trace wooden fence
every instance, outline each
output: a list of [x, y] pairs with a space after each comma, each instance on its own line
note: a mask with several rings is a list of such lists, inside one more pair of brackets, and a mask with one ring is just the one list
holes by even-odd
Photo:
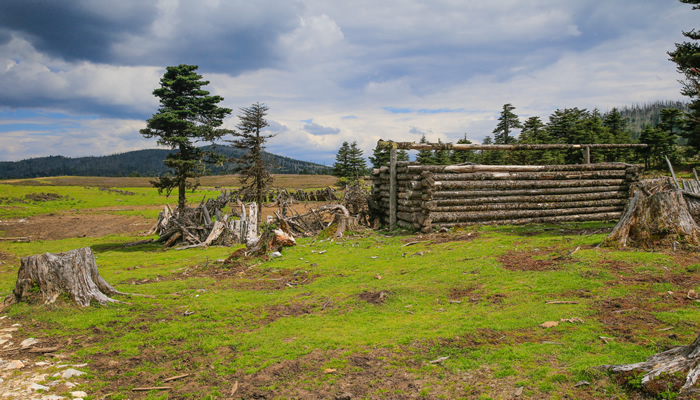
[[615, 220], [619, 218], [627, 201], [630, 184], [639, 180], [642, 165], [619, 163], [610, 163], [538, 166], [515, 165], [420, 165], [414, 162], [396, 162], [394, 153], [397, 146], [392, 146], [392, 163], [371, 173], [373, 199], [382, 218], [391, 225], [428, 232], [437, 227], [477, 224], [506, 224], [555, 223], [567, 221], [596, 221]]

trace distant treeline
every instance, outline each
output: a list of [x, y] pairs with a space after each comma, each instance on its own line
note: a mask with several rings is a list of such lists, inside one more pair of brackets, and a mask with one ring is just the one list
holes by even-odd
[[[100, 156], [71, 158], [60, 156], [53, 156], [29, 159], [13, 162], [0, 162], [0, 179], [8, 179], [31, 178], [51, 176], [104, 176], [109, 177], [132, 176], [159, 176], [169, 172], [163, 163], [164, 158], [172, 151], [159, 149], [134, 151], [106, 156]], [[329, 168], [322, 165], [267, 153], [270, 160], [270, 172], [280, 174], [329, 174]], [[216, 146], [216, 152], [228, 158], [239, 158], [245, 151], [228, 146]], [[234, 173], [232, 164], [226, 163], [221, 166], [210, 166], [209, 170], [212, 175], [227, 174]]]
[[678, 109], [684, 113], [689, 111], [689, 103], [681, 101], [657, 101], [640, 104], [635, 104], [631, 106], [626, 106], [616, 109], [624, 117], [627, 122], [627, 127], [632, 133], [632, 139], [638, 140], [642, 132], [647, 125], [654, 127], [661, 123], [661, 111], [664, 109]]

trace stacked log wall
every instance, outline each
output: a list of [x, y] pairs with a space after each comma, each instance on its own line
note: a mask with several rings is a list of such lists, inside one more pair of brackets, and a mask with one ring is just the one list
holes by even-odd
[[[397, 226], [428, 231], [436, 227], [448, 227], [460, 225], [493, 224], [557, 223], [571, 221], [598, 221], [615, 220], [620, 217], [628, 198], [630, 184], [639, 180], [641, 166], [621, 163], [588, 164], [541, 166], [426, 166], [411, 162], [398, 162], [397, 167]], [[388, 220], [390, 190], [389, 183], [390, 173], [389, 166], [372, 171], [372, 195], [383, 218]]]

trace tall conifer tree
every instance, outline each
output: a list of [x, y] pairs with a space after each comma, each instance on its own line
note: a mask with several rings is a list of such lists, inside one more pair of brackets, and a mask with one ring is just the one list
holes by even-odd
[[[201, 89], [210, 82], [202, 80], [202, 76], [196, 73], [197, 65], [183, 65], [167, 67], [166, 71], [160, 82], [160, 88], [154, 90], [153, 94], [160, 99], [160, 107], [157, 113], [147, 120], [147, 127], [139, 132], [146, 138], [158, 137], [157, 143], [178, 151], [168, 155], [163, 163], [174, 170], [174, 176], [162, 176], [151, 182], [160, 192], [165, 190], [168, 195], [174, 188], [178, 188], [178, 209], [183, 210], [186, 204], [185, 190], [197, 186], [197, 178], [206, 172], [204, 163], [216, 163], [224, 160], [211, 151], [204, 151], [195, 145], [198, 141], [213, 142], [228, 134], [230, 130], [221, 128], [224, 119], [233, 110], [217, 106], [224, 99], [219, 96], [210, 96], [208, 91]], [[187, 180], [194, 177], [194, 182]]]

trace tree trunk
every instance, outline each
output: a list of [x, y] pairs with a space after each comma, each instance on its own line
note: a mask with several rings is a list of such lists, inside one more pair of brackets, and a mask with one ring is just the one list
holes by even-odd
[[62, 293], [66, 293], [80, 306], [89, 306], [92, 299], [103, 305], [109, 302], [121, 302], [107, 296], [116, 294], [125, 295], [114, 288], [99, 275], [93, 253], [89, 247], [69, 251], [64, 253], [48, 253], [30, 256], [22, 258], [15, 288], [12, 293], [4, 300], [4, 307], [7, 307], [31, 296], [36, 293], [35, 287], [38, 287], [42, 300], [44, 304], [53, 304]]
[[632, 191], [633, 195], [617, 225], [603, 243], [604, 246], [621, 247], [631, 245], [647, 248], [660, 246], [669, 247], [678, 244], [686, 244], [692, 246], [700, 246], [700, 227], [693, 218], [683, 192], [676, 189], [672, 189], [669, 181], [657, 181], [644, 182], [633, 186]]
[[[670, 383], [674, 391], [679, 391], [684, 394], [700, 394], [700, 390], [695, 386], [700, 376], [700, 336], [698, 336], [691, 345], [681, 346], [650, 356], [645, 362], [632, 364], [604, 365], [599, 367], [614, 373], [636, 372], [644, 372], [641, 382], [644, 390], [654, 395], [658, 395], [668, 389]], [[675, 377], [678, 373], [685, 375], [685, 381], [677, 382], [668, 382], [663, 380]]]

